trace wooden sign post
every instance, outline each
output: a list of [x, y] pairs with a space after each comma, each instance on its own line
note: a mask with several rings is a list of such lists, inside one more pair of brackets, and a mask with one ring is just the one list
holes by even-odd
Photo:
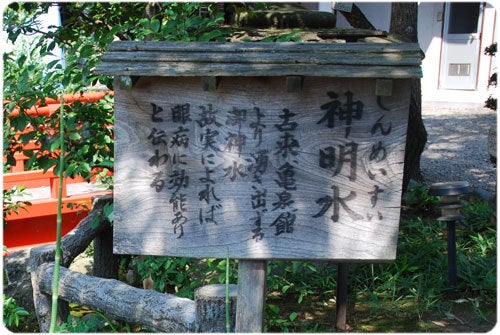
[[[99, 71], [115, 75], [115, 200], [114, 251], [121, 254], [135, 254], [225, 258], [228, 249], [231, 257], [258, 263], [239, 263], [246, 277], [262, 270], [263, 259], [297, 259], [380, 262], [395, 260], [400, 210], [402, 176], [410, 91], [410, 78], [420, 76], [420, 56], [418, 46], [369, 43], [348, 45], [319, 43], [146, 43], [120, 42], [112, 45]], [[131, 76], [127, 86], [122, 76]], [[260, 269], [251, 268], [260, 263]]]

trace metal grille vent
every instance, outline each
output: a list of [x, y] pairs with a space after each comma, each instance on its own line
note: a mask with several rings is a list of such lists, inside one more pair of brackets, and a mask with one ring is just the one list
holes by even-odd
[[448, 75], [451, 76], [470, 76], [471, 63], [453, 63], [449, 64], [449, 68]]

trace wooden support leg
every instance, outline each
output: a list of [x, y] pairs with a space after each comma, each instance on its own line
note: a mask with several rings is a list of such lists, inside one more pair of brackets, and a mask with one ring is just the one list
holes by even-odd
[[240, 260], [238, 268], [238, 289], [236, 313], [236, 321], [235, 332], [252, 333], [263, 332], [263, 324], [266, 289], [266, 282], [267, 262], [259, 260], [255, 261], [245, 260]]
[[346, 325], [347, 307], [348, 285], [348, 278], [349, 264], [345, 263], [338, 263], [337, 286], [336, 312], [336, 328], [339, 330], [346, 330], [347, 324]]

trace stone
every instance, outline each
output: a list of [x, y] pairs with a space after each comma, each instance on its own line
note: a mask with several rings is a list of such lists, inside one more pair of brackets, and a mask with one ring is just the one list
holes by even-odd
[[85, 252], [77, 256], [73, 261], [69, 267], [70, 270], [84, 274], [91, 275], [92, 275], [93, 271], [93, 261], [92, 256], [87, 255]]
[[6, 283], [4, 281], [4, 294], [8, 297], [13, 297], [18, 305], [23, 307], [25, 309], [32, 315], [34, 315], [33, 291], [32, 289], [29, 265], [29, 249], [28, 249], [10, 253], [4, 257], [4, 272]]

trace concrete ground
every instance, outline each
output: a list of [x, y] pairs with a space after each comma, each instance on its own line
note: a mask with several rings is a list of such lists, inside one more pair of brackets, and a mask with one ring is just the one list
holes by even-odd
[[468, 181], [472, 188], [480, 192], [485, 191], [492, 197], [496, 192], [497, 184], [497, 172], [496, 165], [491, 162], [487, 149], [488, 135], [489, 129], [497, 124], [496, 112], [480, 107], [465, 106], [461, 107], [456, 105], [449, 107], [440, 103], [439, 105], [426, 105], [421, 112], [428, 135], [428, 140], [421, 159], [421, 167], [426, 185], [438, 182], [459, 181]]

